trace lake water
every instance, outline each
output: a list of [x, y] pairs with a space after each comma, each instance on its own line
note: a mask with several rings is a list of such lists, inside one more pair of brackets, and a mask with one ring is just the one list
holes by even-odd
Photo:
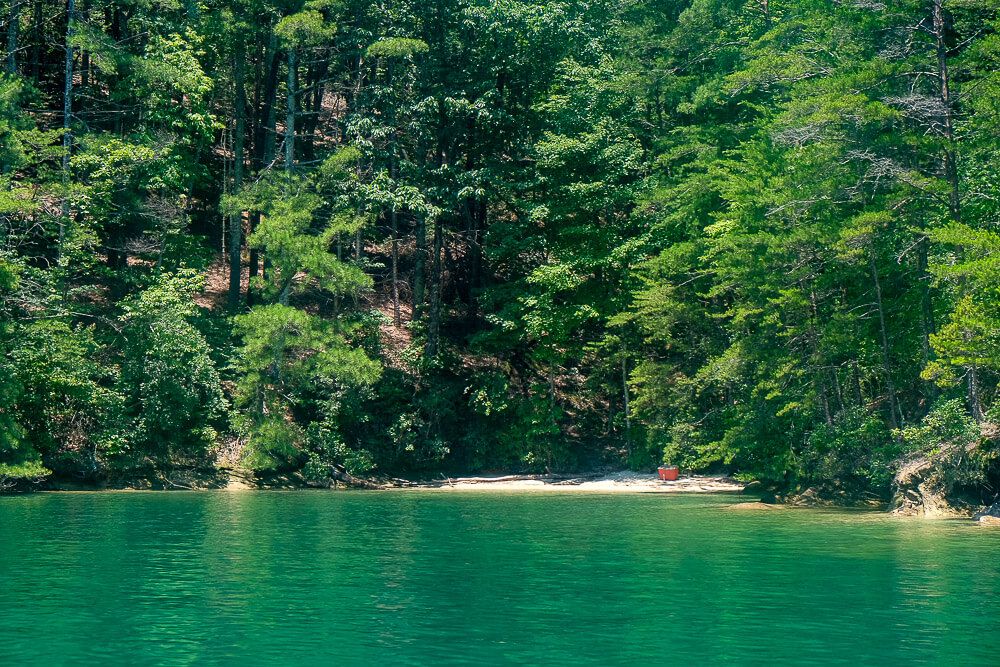
[[1000, 532], [959, 522], [892, 519], [875, 513], [803, 510], [740, 512], [723, 509], [732, 496], [300, 491], [296, 492], [62, 493], [0, 498], [0, 665], [21, 664], [512, 664], [873, 664], [1000, 665]]

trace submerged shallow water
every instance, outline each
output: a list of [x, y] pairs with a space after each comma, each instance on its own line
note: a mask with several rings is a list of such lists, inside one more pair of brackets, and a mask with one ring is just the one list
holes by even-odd
[[300, 492], [64, 493], [0, 498], [0, 664], [344, 664], [575, 663], [598, 664], [1000, 664], [1000, 532], [959, 522], [899, 520], [872, 513], [802, 510], [760, 512], [724, 510], [733, 496], [304, 491]]

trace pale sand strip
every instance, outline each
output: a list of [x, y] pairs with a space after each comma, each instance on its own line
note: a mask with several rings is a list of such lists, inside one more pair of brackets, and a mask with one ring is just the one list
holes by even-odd
[[604, 493], [714, 493], [722, 492], [738, 493], [744, 490], [744, 485], [730, 478], [717, 476], [686, 476], [674, 481], [660, 481], [655, 474], [625, 472], [611, 474], [595, 479], [549, 481], [544, 479], [492, 479], [488, 477], [449, 479], [445, 478], [400, 489], [405, 490], [466, 491], [595, 492]]

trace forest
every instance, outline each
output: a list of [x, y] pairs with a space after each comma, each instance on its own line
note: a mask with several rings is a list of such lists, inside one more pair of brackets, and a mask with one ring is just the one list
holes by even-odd
[[261, 476], [292, 471], [311, 481], [341, 470], [361, 478], [446, 471], [562, 471], [678, 464], [684, 471], [725, 471], [784, 490], [807, 490], [823, 498], [890, 497], [900, 470], [916, 461], [939, 488], [996, 496], [1000, 450], [1000, 2], [984, 0], [4, 0], [5, 59], [0, 82], [0, 475], [6, 487], [58, 478], [88, 482], [163, 478], [180, 469], [238, 468]]

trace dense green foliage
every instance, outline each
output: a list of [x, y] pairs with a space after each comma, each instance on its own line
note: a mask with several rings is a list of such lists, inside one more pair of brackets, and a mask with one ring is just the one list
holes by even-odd
[[954, 439], [975, 443], [991, 417], [1000, 371], [1000, 178], [1000, 8], [994, 0], [833, 1], [829, 0], [379, 0], [208, 0], [204, 2], [9, 0], [5, 16], [7, 58], [0, 99], [0, 477], [154, 475], [178, 466], [243, 465], [263, 472], [303, 468], [315, 477], [334, 464], [361, 473], [444, 469], [569, 469], [604, 464], [648, 467], [666, 459], [690, 469], [724, 469], [791, 486], [831, 481], [884, 495], [901, 455], [934, 452]]

